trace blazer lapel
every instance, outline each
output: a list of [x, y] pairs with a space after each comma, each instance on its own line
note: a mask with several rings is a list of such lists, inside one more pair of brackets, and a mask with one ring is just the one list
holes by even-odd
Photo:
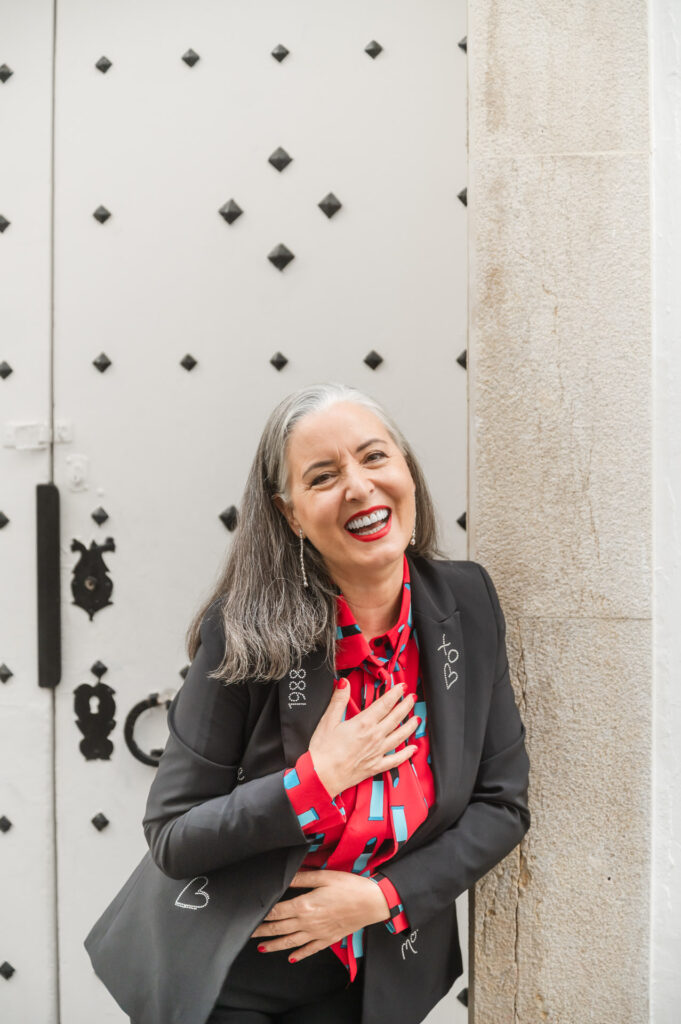
[[333, 675], [326, 665], [323, 653], [316, 651], [302, 658], [299, 666], [290, 670], [278, 683], [280, 717], [282, 740], [286, 762], [289, 767], [293, 766], [300, 755], [307, 751], [310, 739], [330, 701], [333, 691]]
[[465, 653], [460, 615], [452, 590], [445, 584], [442, 572], [435, 562], [427, 580], [417, 565], [409, 558], [412, 592], [412, 612], [419, 649], [419, 667], [426, 703], [431, 762], [435, 787], [435, 802], [428, 817], [400, 849], [398, 856], [417, 836], [420, 843], [443, 822], [449, 823], [458, 797], [463, 757], [464, 730], [466, 703], [466, 678]]

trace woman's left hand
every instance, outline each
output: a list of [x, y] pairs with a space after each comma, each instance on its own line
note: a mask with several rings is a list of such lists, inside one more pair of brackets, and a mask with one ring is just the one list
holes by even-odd
[[313, 954], [367, 925], [388, 919], [390, 911], [386, 900], [379, 886], [367, 877], [343, 871], [325, 870], [299, 871], [289, 884], [293, 887], [313, 888], [311, 892], [276, 903], [251, 936], [268, 940], [258, 945], [264, 947], [263, 952], [290, 949], [292, 957], [297, 961]]

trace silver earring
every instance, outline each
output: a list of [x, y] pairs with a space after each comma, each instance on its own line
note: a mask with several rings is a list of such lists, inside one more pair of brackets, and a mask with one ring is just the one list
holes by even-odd
[[300, 545], [300, 561], [304, 587], [308, 588], [308, 582], [305, 569], [304, 562], [303, 532], [302, 529], [299, 529]]
[[410, 542], [410, 545], [415, 546], [416, 542], [416, 524], [414, 521], [414, 525]]

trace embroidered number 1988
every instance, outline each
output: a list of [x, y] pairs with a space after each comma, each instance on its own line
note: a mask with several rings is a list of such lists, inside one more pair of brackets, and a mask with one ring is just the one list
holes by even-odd
[[289, 710], [296, 706], [306, 706], [306, 680], [305, 682], [306, 670], [303, 668], [292, 668], [289, 673], [289, 695], [288, 704]]

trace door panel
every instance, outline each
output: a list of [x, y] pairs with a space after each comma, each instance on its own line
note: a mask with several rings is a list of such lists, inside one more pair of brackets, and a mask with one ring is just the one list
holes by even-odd
[[[54, 479], [61, 493], [63, 674], [55, 698], [61, 1018], [66, 1024], [114, 1023], [126, 1019], [93, 973], [82, 943], [85, 934], [146, 849], [140, 823], [154, 768], [134, 758], [123, 739], [125, 720], [150, 693], [179, 688], [187, 658], [182, 644], [188, 620], [215, 580], [232, 536], [219, 514], [238, 504], [260, 429], [278, 398], [309, 382], [336, 378], [371, 392], [395, 415], [422, 461], [441, 515], [444, 544], [452, 557], [466, 557], [466, 534], [457, 521], [466, 508], [466, 372], [456, 359], [466, 348], [466, 209], [457, 195], [466, 185], [466, 56], [456, 45], [466, 32], [464, 4], [443, 0], [329, 4], [304, 0], [250, 3], [59, 0], [56, 39], [54, 208], [54, 416], [71, 425], [70, 441], [54, 445]], [[166, 731], [162, 704], [139, 714], [133, 735], [141, 751], [163, 747]], [[453, 992], [429, 1016], [430, 1024], [466, 1018]], [[267, 256], [280, 243], [295, 255], [282, 271]], [[230, 225], [217, 211], [231, 198], [244, 212]], [[332, 191], [343, 206], [329, 218], [317, 204]], [[279, 146], [293, 158], [280, 172], [267, 159]], [[83, 605], [109, 588], [111, 602], [90, 614]], [[49, 732], [49, 695], [35, 690], [44, 705], [42, 731]], [[461, 940], [467, 941], [465, 897], [459, 903]], [[278, 43], [291, 51], [280, 63], [270, 53]], [[384, 48], [374, 59], [364, 49], [372, 39]], [[288, 361], [278, 370], [269, 360], [280, 351]], [[364, 359], [374, 350], [383, 360], [373, 369]], [[200, 58], [191, 66], [181, 58], [190, 47]], [[103, 55], [112, 63], [104, 73], [94, 66]], [[100, 222], [93, 214], [101, 205], [111, 214]], [[92, 362], [104, 355], [103, 372]]]
[[0, 163], [0, 395], [0, 426], [4, 440], [0, 449], [0, 741], [0, 866], [3, 880], [0, 919], [0, 1018], [4, 1022], [47, 1021], [56, 1020], [57, 972], [53, 796], [53, 690], [38, 686], [36, 571], [36, 488], [50, 479], [50, 352], [51, 348], [50, 281], [50, 199], [52, 90], [52, 2], [34, 0], [25, 14], [0, 3], [0, 65], [4, 68], [0, 82], [0, 134], [3, 154]]

